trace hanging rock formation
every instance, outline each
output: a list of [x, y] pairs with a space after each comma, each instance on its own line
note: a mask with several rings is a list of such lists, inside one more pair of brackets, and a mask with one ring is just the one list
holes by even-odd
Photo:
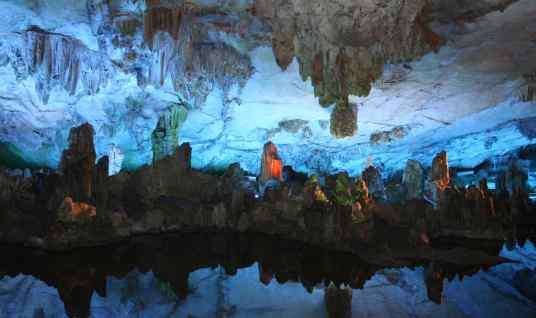
[[357, 128], [357, 122], [358, 112], [357, 105], [349, 103], [347, 98], [337, 102], [335, 107], [331, 115], [331, 120], [330, 127], [331, 135], [337, 138], [351, 137], [356, 134]]
[[425, 175], [424, 170], [422, 166], [418, 161], [414, 160], [408, 160], [405, 168], [402, 180], [402, 184], [404, 188], [405, 194], [407, 200], [416, 199], [422, 198], [424, 187]]
[[78, 127], [72, 128], [69, 135], [69, 147], [63, 152], [60, 167], [65, 179], [66, 186], [71, 197], [77, 202], [89, 202], [92, 198], [94, 188], [93, 179], [95, 167], [96, 156], [93, 139], [94, 131], [92, 126], [88, 122]]
[[259, 180], [261, 184], [265, 184], [270, 180], [283, 181], [282, 171], [283, 169], [283, 163], [278, 154], [277, 147], [271, 142], [269, 142], [264, 145], [263, 152], [261, 160], [261, 174]]
[[156, 7], [150, 7], [144, 14], [144, 39], [146, 43], [152, 43], [154, 35], [158, 32], [167, 32], [174, 40], [178, 40], [182, 18], [182, 11], [178, 8]]
[[48, 32], [34, 26], [22, 33], [20, 39], [13, 39], [5, 44], [11, 46], [11, 53], [9, 57], [17, 78], [20, 81], [32, 76], [36, 78], [36, 85], [35, 89], [44, 105], [48, 102], [52, 90], [57, 87], [63, 89], [70, 95], [74, 95], [80, 92], [84, 94], [93, 95], [97, 94], [102, 87], [106, 86], [108, 81], [113, 76], [113, 69], [108, 59], [102, 54], [90, 50], [79, 40], [60, 34]]
[[[381, 75], [384, 63], [395, 62], [421, 55], [430, 50], [436, 49], [442, 42], [439, 36], [432, 32], [427, 25], [427, 1], [419, 0], [409, 2], [393, 1], [379, 7], [372, 2], [339, 1], [336, 5], [330, 1], [273, 0], [255, 0], [255, 14], [267, 20], [275, 32], [274, 49], [277, 61], [284, 70], [286, 63], [280, 63], [290, 59], [291, 51], [282, 52], [279, 43], [284, 42], [290, 44], [292, 38], [295, 45], [286, 45], [290, 48], [295, 47], [295, 54], [300, 64], [300, 72], [303, 79], [311, 78], [321, 104], [327, 106], [339, 100], [344, 100], [350, 95], [366, 96], [371, 88], [371, 83]], [[295, 37], [281, 35], [281, 30], [291, 31], [295, 29]]]
[[181, 105], [173, 105], [165, 112], [160, 117], [156, 127], [152, 134], [153, 162], [154, 162], [172, 154], [179, 145], [179, 131], [182, 124], [186, 119], [187, 115], [187, 111], [185, 107]]

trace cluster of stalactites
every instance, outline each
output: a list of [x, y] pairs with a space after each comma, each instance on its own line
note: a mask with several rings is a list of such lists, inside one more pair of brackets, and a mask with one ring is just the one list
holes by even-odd
[[[176, 24], [171, 24], [167, 22], [162, 22], [166, 27], [162, 26], [159, 22], [155, 22], [154, 13], [145, 13], [152, 18], [146, 18], [145, 34], [152, 51], [152, 55], [149, 68], [149, 83], [160, 87], [170, 80], [175, 91], [195, 107], [200, 107], [205, 101], [208, 95], [216, 88], [221, 89], [225, 100], [233, 85], [242, 89], [252, 74], [253, 70], [250, 59], [223, 42], [212, 42], [204, 41], [200, 31], [204, 26], [197, 25], [190, 16], [175, 17]], [[168, 21], [168, 18], [161, 17], [156, 20]], [[167, 9], [165, 16], [170, 15], [168, 11], [173, 9]], [[155, 28], [154, 24], [161, 25]]]
[[36, 90], [42, 102], [46, 104], [49, 99], [51, 91], [58, 86], [72, 96], [80, 92], [91, 95], [98, 93], [99, 89], [105, 86], [110, 75], [112, 69], [107, 59], [97, 52], [93, 52], [83, 45], [80, 41], [64, 35], [47, 32], [36, 27], [32, 27], [21, 35], [21, 41], [15, 41], [11, 44], [10, 61], [18, 80], [22, 80], [32, 75], [35, 79]]
[[[426, 17], [429, 13], [427, 9], [427, 1], [421, 0], [406, 2], [394, 1], [381, 6], [368, 2], [342, 2], [335, 5], [329, 2], [289, 0], [256, 0], [255, 5], [255, 14], [268, 21], [272, 28], [272, 46], [276, 62], [284, 71], [296, 56], [300, 69], [300, 73], [303, 80], [311, 79], [317, 97], [322, 106], [338, 105], [339, 113], [344, 110], [351, 115], [349, 110], [342, 107], [348, 99], [349, 95], [362, 96], [368, 95], [371, 89], [371, 84], [381, 76], [384, 64], [409, 60], [436, 49], [441, 45], [442, 39], [429, 28]], [[356, 134], [356, 129], [332, 130], [332, 135], [338, 139]], [[331, 120], [344, 117], [335, 114]], [[340, 16], [340, 19], [330, 19], [326, 17]], [[341, 126], [337, 122], [334, 126]]]

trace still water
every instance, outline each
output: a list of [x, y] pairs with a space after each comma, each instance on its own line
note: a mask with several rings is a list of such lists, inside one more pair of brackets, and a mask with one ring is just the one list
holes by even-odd
[[[318, 248], [255, 235], [217, 234], [177, 235], [141, 237], [120, 245], [79, 250], [69, 253], [56, 254], [8, 246], [0, 247], [0, 318], [9, 317], [267, 317], [327, 317], [324, 295], [325, 287], [330, 283], [352, 287], [352, 317], [536, 317], [536, 298], [534, 294], [536, 258], [536, 249], [531, 240], [525, 239], [509, 245], [501, 242], [472, 243], [470, 247], [517, 261], [490, 267], [477, 266], [465, 267], [408, 260], [409, 265], [403, 266], [375, 264], [354, 255], [326, 251]], [[453, 247], [442, 244], [443, 249]]]

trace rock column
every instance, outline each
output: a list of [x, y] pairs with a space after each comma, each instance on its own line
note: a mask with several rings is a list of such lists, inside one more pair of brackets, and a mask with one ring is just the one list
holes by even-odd
[[418, 161], [414, 160], [408, 160], [404, 171], [402, 180], [403, 188], [405, 192], [405, 197], [407, 200], [418, 199], [422, 198], [423, 193], [424, 189], [424, 178], [425, 180], [424, 170], [422, 166]]
[[447, 152], [443, 151], [436, 155], [433, 160], [431, 175], [431, 180], [436, 183], [436, 184], [440, 190], [444, 190], [448, 186], [450, 182], [450, 178]]
[[325, 300], [327, 313], [329, 318], [350, 318], [352, 309], [351, 305], [352, 303], [352, 288], [346, 287], [340, 288], [331, 283], [325, 292]]
[[69, 135], [69, 148], [64, 151], [61, 159], [60, 168], [63, 174], [68, 193], [76, 202], [90, 202], [93, 194], [94, 182], [93, 178], [94, 174], [96, 156], [93, 138], [94, 132], [93, 128], [88, 122], [78, 127], [72, 128]]
[[278, 154], [277, 147], [271, 142], [267, 142], [264, 146], [261, 162], [261, 170], [260, 183], [264, 184], [273, 179], [279, 181], [283, 181], [282, 173], [283, 167], [283, 163]]

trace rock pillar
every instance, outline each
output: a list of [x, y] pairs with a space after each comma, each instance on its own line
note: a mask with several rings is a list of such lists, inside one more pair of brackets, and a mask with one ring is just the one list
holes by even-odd
[[69, 135], [69, 147], [63, 153], [61, 158], [60, 167], [63, 174], [69, 196], [78, 202], [90, 202], [93, 194], [93, 179], [95, 167], [96, 153], [95, 153], [93, 137], [94, 133], [93, 127], [88, 122], [78, 127], [72, 128]]

